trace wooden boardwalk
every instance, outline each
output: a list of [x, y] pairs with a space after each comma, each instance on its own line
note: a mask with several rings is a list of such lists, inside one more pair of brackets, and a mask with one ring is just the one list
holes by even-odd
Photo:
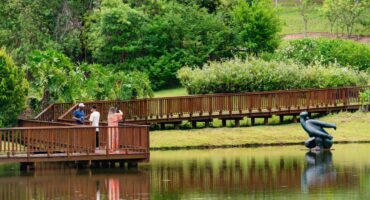
[[[295, 118], [300, 112], [305, 111], [312, 113], [324, 113], [345, 110], [357, 110], [360, 106], [359, 92], [370, 89], [370, 85], [364, 87], [355, 87], [303, 90], [276, 91], [266, 92], [200, 95], [164, 98], [157, 98], [120, 101], [100, 101], [86, 102], [85, 112], [88, 113], [92, 105], [96, 105], [98, 110], [101, 114], [101, 121], [99, 129], [99, 148], [96, 149], [96, 143], [95, 128], [87, 125], [77, 126], [72, 119], [72, 113], [76, 108], [78, 104], [70, 103], [51, 104], [32, 120], [20, 120], [18, 128], [6, 128], [0, 129], [0, 162], [14, 162], [29, 163], [54, 161], [75, 162], [119, 162], [130, 162], [135, 163], [149, 160], [149, 129], [147, 125], [154, 124], [164, 125], [170, 123], [177, 125], [186, 120], [191, 122], [195, 127], [197, 122], [204, 122], [208, 124], [214, 119], [221, 119], [224, 126], [227, 120], [235, 120], [235, 125], [239, 126], [242, 119], [246, 117], [251, 118], [252, 126], [256, 118], [264, 118], [264, 122], [268, 124], [268, 119], [274, 115], [278, 115], [282, 121], [287, 114]], [[117, 127], [108, 127], [106, 121], [109, 107], [119, 107], [123, 112], [124, 121]], [[114, 152], [109, 152], [108, 143], [111, 131], [117, 132], [119, 140], [119, 148]]]
[[[208, 123], [216, 118], [221, 119], [225, 125], [227, 120], [235, 120], [237, 127], [241, 118], [250, 117], [253, 125], [255, 118], [264, 118], [266, 124], [272, 115], [278, 115], [283, 120], [285, 116], [289, 115], [294, 117], [303, 111], [307, 111], [311, 113], [321, 113], [334, 112], [344, 110], [356, 110], [360, 107], [359, 92], [370, 88], [370, 86], [354, 87], [322, 89], [280, 91], [224, 94], [198, 95], [177, 97], [157, 98], [143, 99], [123, 101], [102, 101], [84, 102], [86, 106], [85, 111], [87, 114], [92, 105], [96, 105], [101, 114], [102, 122], [106, 121], [107, 114], [110, 107], [119, 107], [123, 112], [124, 123], [143, 124], [159, 124], [163, 125], [167, 123], [178, 125], [183, 121], [190, 121], [194, 123], [200, 121]], [[69, 123], [73, 122], [72, 118], [72, 114], [78, 105], [70, 103], [64, 103], [62, 104], [52, 104], [36, 117], [34, 120], [53, 121]]]

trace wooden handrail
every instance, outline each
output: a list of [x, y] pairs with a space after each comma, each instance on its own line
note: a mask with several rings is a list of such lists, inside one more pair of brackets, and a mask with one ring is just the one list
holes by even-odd
[[[315, 108], [324, 108], [336, 106], [348, 106], [352, 104], [359, 104], [359, 91], [370, 89], [370, 86], [361, 86], [359, 87], [350, 87], [317, 89], [312, 89], [277, 91], [255, 92], [233, 93], [215, 94], [195, 95], [175, 97], [151, 98], [120, 101], [90, 101], [84, 102], [86, 106], [85, 111], [88, 112], [91, 105], [96, 104], [101, 114], [102, 122], [106, 121], [108, 110], [110, 106], [119, 107], [124, 113], [124, 120], [132, 123], [141, 122], [148, 123], [148, 121], [155, 122], [158, 120], [179, 118], [179, 120], [191, 117], [208, 115], [214, 117], [227, 115], [230, 117], [247, 113], [265, 113], [278, 114], [282, 110], [300, 110], [304, 109], [309, 110]], [[77, 108], [77, 103], [57, 118], [61, 121], [69, 123], [72, 118], [72, 111]]]
[[51, 104], [47, 107], [40, 113], [35, 117], [34, 118], [34, 119], [38, 119], [47, 112], [55, 105], [53, 104]]
[[[49, 126], [45, 127], [28, 127], [6, 128], [0, 128], [0, 154], [8, 154], [8, 158], [20, 153], [24, 157], [31, 158], [33, 154], [41, 153], [46, 154], [52, 158], [54, 153], [58, 154], [65, 153], [67, 157], [72, 156], [76, 156], [96, 154], [96, 127], [88, 126]], [[149, 130], [147, 126], [133, 125], [126, 125], [122, 126], [99, 126], [99, 144], [104, 149], [100, 149], [108, 155], [110, 150], [109, 143], [109, 138], [115, 136], [118, 142], [118, 146], [113, 150], [117, 150], [127, 154], [138, 152], [143, 152], [148, 160], [149, 156]]]

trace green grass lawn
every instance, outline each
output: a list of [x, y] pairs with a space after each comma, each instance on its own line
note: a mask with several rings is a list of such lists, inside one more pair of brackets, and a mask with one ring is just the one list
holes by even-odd
[[178, 88], [174, 88], [161, 90], [154, 92], [154, 97], [166, 97], [179, 96], [183, 96], [188, 95], [188, 94], [185, 88], [183, 87], [176, 87]]
[[[210, 128], [183, 130], [169, 130], [153, 131], [150, 136], [151, 148], [186, 148], [208, 146], [226, 146], [259, 145], [296, 144], [304, 142], [308, 137], [307, 135], [301, 127], [299, 123], [290, 123], [292, 124], [275, 125], [246, 127], [240, 128]], [[370, 142], [370, 113], [342, 113], [326, 116], [319, 119], [328, 122], [337, 123], [337, 130], [330, 129], [329, 131], [333, 136], [335, 142]]]
[[[279, 10], [280, 10], [280, 18], [283, 24], [282, 30], [281, 34], [284, 35], [296, 33], [304, 33], [304, 24], [301, 16], [298, 9], [294, 6], [281, 6]], [[318, 6], [309, 12], [308, 13], [309, 17], [308, 24], [308, 32], [330, 32], [330, 26], [329, 22], [325, 17], [321, 15], [320, 6]], [[370, 29], [364, 32], [360, 31], [364, 28], [357, 25], [355, 28], [354, 34], [370, 35]], [[338, 32], [341, 33], [341, 31]]]

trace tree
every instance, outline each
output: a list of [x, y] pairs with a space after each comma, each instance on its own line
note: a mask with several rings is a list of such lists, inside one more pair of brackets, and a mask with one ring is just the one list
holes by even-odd
[[22, 71], [16, 67], [11, 57], [6, 53], [5, 49], [1, 49], [0, 52], [0, 127], [14, 125], [17, 117], [25, 108], [28, 84]]
[[308, 23], [309, 17], [308, 12], [312, 10], [314, 7], [313, 1], [311, 0], [298, 0], [298, 6], [297, 6], [300, 12], [300, 14], [303, 20], [304, 24], [304, 36], [307, 37], [308, 27]]
[[104, 64], [108, 64], [112, 63], [115, 64], [124, 62], [129, 58], [135, 55], [136, 52], [140, 52], [142, 46], [140, 38], [140, 28], [142, 24], [146, 20], [143, 14], [136, 10], [131, 8], [120, 0], [102, 0], [100, 9], [96, 9], [89, 20], [88, 35], [89, 46], [92, 52], [94, 60]]
[[144, 67], [143, 69], [148, 72], [150, 78], [155, 87], [160, 87], [169, 86], [177, 84], [176, 72], [183, 66], [188, 65], [192, 66], [197, 65], [201, 65], [208, 60], [216, 60], [232, 56], [233, 41], [232, 32], [225, 22], [222, 15], [208, 13], [206, 9], [198, 7], [194, 5], [185, 6], [180, 4], [172, 3], [165, 8], [163, 14], [156, 16], [143, 27], [143, 36], [144, 51], [148, 54], [140, 61], [145, 61], [145, 63], [135, 65]]
[[132, 72], [126, 73], [121, 71], [119, 72], [114, 71], [114, 69], [109, 68], [96, 64], [91, 65], [87, 64], [83, 64], [78, 67], [83, 71], [84, 79], [82, 85], [83, 88], [82, 92], [88, 100], [122, 100], [136, 98], [144, 98], [153, 96], [153, 92], [150, 86], [150, 82], [148, 77], [146, 73], [140, 72]]
[[25, 68], [28, 72], [30, 85], [31, 86], [29, 98], [40, 102], [42, 108], [44, 108], [51, 103], [58, 102], [73, 102], [81, 98], [81, 85], [83, 81], [82, 73], [81, 73], [75, 68], [70, 59], [63, 54], [53, 50], [48, 50], [46, 51], [34, 51], [29, 57]]
[[[333, 30], [340, 16], [340, 13], [338, 9], [337, 9], [339, 5], [337, 0], [325, 0], [323, 3], [322, 11], [323, 15], [327, 18], [330, 24], [330, 29], [332, 34], [333, 32]], [[337, 29], [337, 33], [338, 35], [338, 31]]]
[[370, 0], [324, 0], [324, 13], [328, 18], [332, 25], [334, 26], [335, 23], [340, 27], [345, 29], [348, 39], [352, 36], [354, 28], [357, 23], [361, 23], [361, 19], [366, 18], [366, 13], [365, 11], [369, 8], [370, 4]]
[[280, 41], [279, 33], [281, 29], [281, 24], [278, 17], [276, 8], [274, 9], [270, 0], [249, 0], [248, 2], [244, 1], [240, 1], [236, 6], [234, 6], [231, 14], [232, 18], [232, 26], [237, 40], [236, 44], [237, 44], [238, 51], [247, 51], [247, 53], [256, 55], [261, 52], [266, 51], [271, 52], [276, 49]]

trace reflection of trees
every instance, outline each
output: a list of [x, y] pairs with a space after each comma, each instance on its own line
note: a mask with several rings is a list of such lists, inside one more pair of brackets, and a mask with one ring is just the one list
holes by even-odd
[[87, 171], [78, 171], [74, 169], [63, 169], [57, 170], [52, 170], [36, 171], [32, 174], [29, 174], [25, 176], [9, 177], [0, 178], [0, 199], [98, 199], [97, 196], [102, 197], [99, 199], [110, 199], [115, 200], [119, 198], [122, 199], [149, 199], [149, 175], [146, 171], [128, 172], [122, 173], [122, 169], [112, 170], [108, 170], [111, 172]]
[[[287, 190], [300, 192], [301, 186], [301, 176], [305, 169], [305, 165], [302, 159], [289, 158], [281, 158], [272, 162], [268, 159], [261, 160], [257, 160], [253, 158], [247, 160], [233, 159], [223, 159], [216, 163], [209, 160], [200, 161], [194, 160], [184, 163], [180, 162], [168, 163], [163, 162], [155, 165], [150, 168], [152, 194], [157, 192], [162, 193], [172, 192], [172, 193], [196, 191], [201, 192], [223, 193], [236, 192], [244, 193], [258, 191], [272, 192], [283, 188]], [[340, 168], [341, 173], [336, 175], [336, 184], [330, 184], [325, 187], [354, 187], [359, 184], [351, 174], [358, 169], [347, 170], [344, 168]]]

